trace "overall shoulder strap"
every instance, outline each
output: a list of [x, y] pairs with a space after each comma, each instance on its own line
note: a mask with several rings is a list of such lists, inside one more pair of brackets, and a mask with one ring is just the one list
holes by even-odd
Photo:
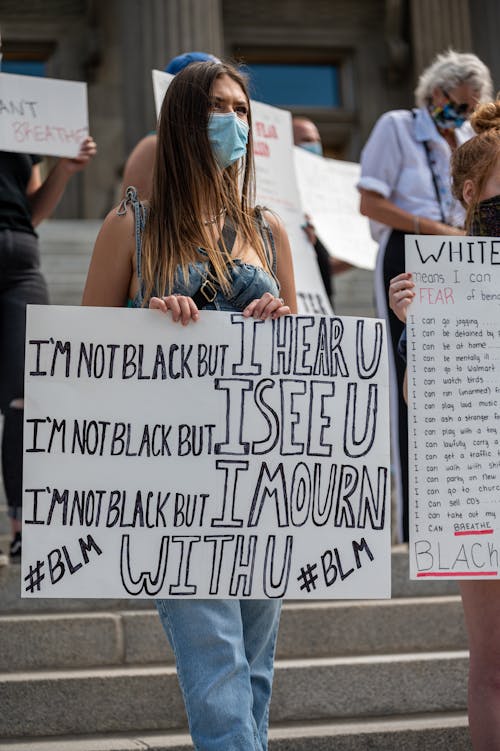
[[136, 261], [136, 267], [139, 284], [139, 298], [142, 303], [143, 289], [141, 267], [142, 262], [141, 258], [142, 244], [142, 234], [146, 224], [147, 214], [146, 207], [139, 200], [136, 188], [130, 185], [126, 190], [125, 196], [121, 202], [117, 210], [117, 215], [123, 215], [126, 213], [128, 204], [130, 204], [134, 211], [135, 233]]
[[257, 222], [264, 244], [269, 265], [277, 282], [277, 256], [273, 233], [271, 228], [263, 213], [263, 207], [257, 206], [255, 209], [255, 214]]
[[[228, 253], [231, 254], [235, 243], [236, 237], [236, 232], [232, 222], [227, 216], [222, 230], [222, 235], [224, 243]], [[221, 244], [219, 240], [219, 247], [221, 247]]]

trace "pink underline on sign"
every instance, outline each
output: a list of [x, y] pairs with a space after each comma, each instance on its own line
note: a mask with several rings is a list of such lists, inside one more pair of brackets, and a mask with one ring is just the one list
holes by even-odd
[[458, 577], [462, 578], [466, 577], [485, 576], [497, 576], [498, 572], [496, 571], [483, 571], [481, 572], [423, 572], [417, 573], [417, 577]]
[[455, 536], [476, 535], [493, 534], [494, 529], [487, 529], [483, 530], [465, 531], [461, 531], [453, 532]]

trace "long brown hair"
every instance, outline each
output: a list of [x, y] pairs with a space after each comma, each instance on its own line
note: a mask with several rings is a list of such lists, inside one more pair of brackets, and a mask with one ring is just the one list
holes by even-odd
[[185, 280], [188, 273], [188, 264], [203, 259], [198, 250], [202, 247], [211, 263], [220, 286], [226, 293], [229, 289], [229, 270], [232, 260], [222, 238], [218, 238], [219, 222], [207, 222], [207, 218], [215, 218], [224, 212], [243, 241], [255, 249], [264, 268], [269, 268], [263, 241], [255, 223], [254, 201], [255, 185], [250, 106], [248, 112], [249, 133], [246, 158], [222, 170], [217, 166], [208, 137], [207, 127], [211, 108], [211, 92], [215, 79], [226, 74], [241, 87], [249, 105], [249, 99], [245, 78], [233, 67], [225, 63], [204, 62], [192, 64], [177, 74], [167, 90], [160, 113], [152, 192], [146, 225], [143, 236], [142, 273], [145, 301], [154, 293], [161, 295], [166, 294], [173, 288], [177, 267], [181, 267]]
[[[469, 231], [485, 184], [496, 166], [500, 155], [500, 97], [494, 101], [479, 106], [472, 116], [470, 122], [477, 135], [464, 143], [453, 153], [451, 161], [452, 185], [452, 193], [462, 204], [466, 210], [465, 231]], [[467, 179], [473, 180], [474, 188], [474, 198], [468, 206], [463, 197], [464, 184]]]

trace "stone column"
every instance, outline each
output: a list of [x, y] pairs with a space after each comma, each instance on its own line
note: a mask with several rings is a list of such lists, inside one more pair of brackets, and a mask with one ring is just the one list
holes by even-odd
[[481, 0], [481, 4], [475, 0], [469, 0], [474, 51], [490, 69], [492, 75], [494, 87], [493, 86], [494, 95], [500, 88], [500, 59], [498, 41], [498, 30], [500, 27], [500, 3], [496, 0]]
[[222, 13], [221, 0], [135, 0], [122, 0], [120, 12], [122, 45], [124, 96], [123, 110], [124, 116], [125, 148], [128, 153], [142, 136], [155, 127], [155, 117], [151, 73], [152, 68], [162, 69], [173, 56], [191, 50], [205, 51], [217, 55], [223, 55]]
[[445, 51], [450, 48], [463, 52], [472, 52], [471, 20], [469, 0], [410, 0], [412, 42], [415, 73], [417, 77], [430, 64], [437, 53]]

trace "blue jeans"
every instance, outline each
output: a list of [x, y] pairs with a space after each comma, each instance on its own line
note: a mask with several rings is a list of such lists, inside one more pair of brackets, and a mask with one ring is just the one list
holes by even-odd
[[176, 657], [178, 678], [184, 699], [191, 735], [197, 751], [266, 751], [269, 708], [272, 686], [274, 653], [281, 607], [281, 600], [184, 600], [164, 599], [156, 602], [161, 621]]

